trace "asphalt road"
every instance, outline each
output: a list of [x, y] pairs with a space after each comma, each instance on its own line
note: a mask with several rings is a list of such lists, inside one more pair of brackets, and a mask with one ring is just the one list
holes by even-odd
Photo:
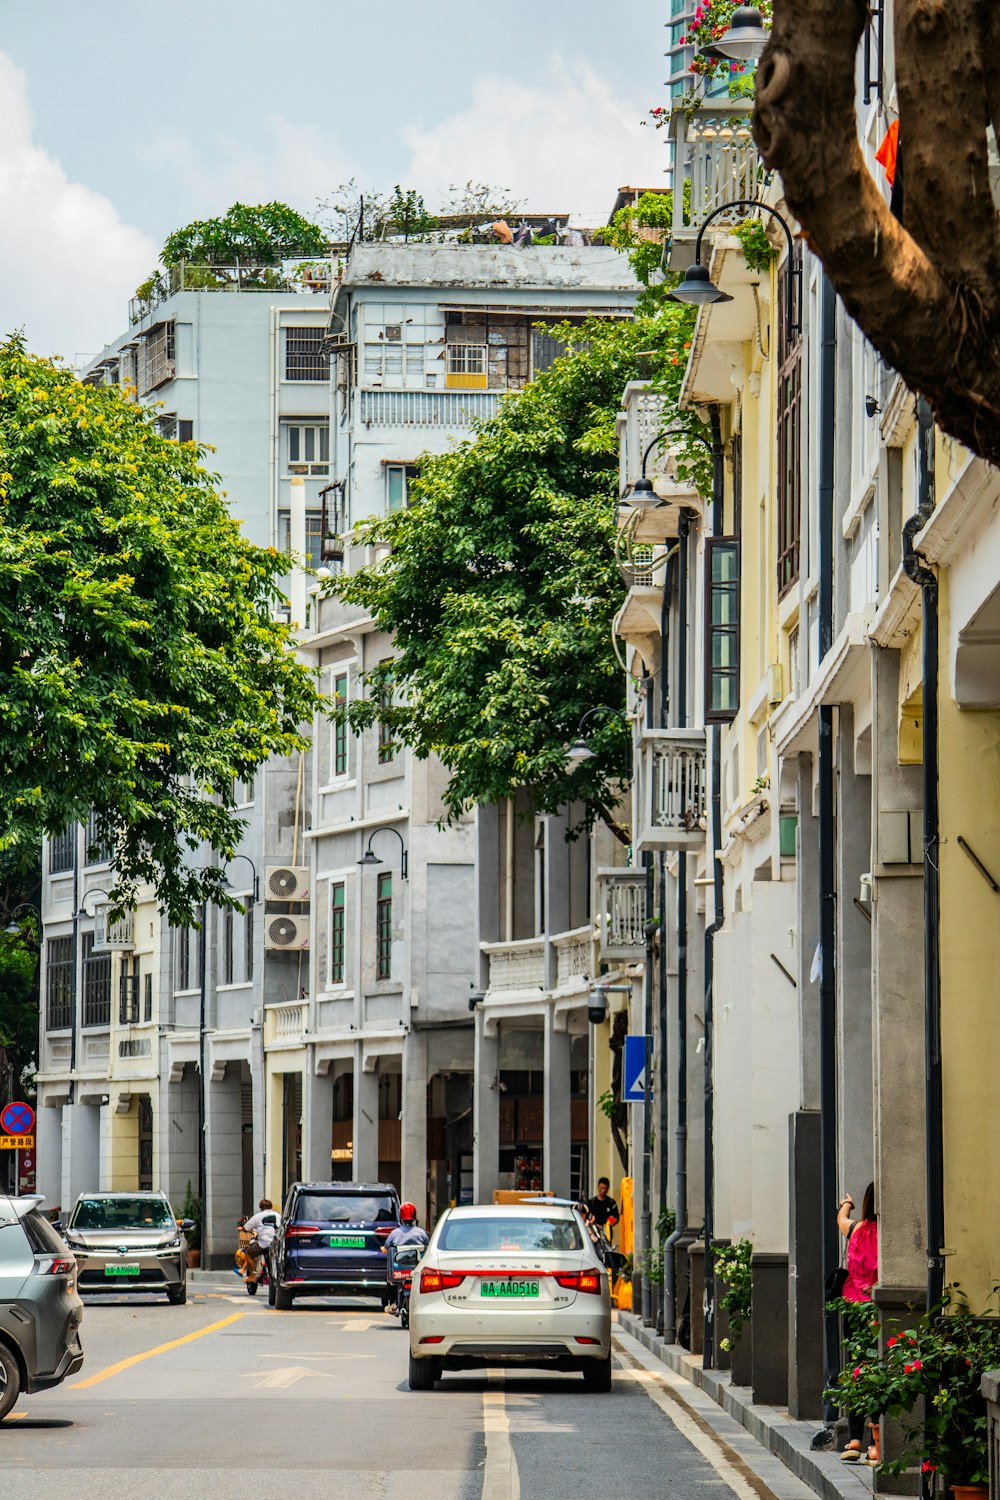
[[224, 1275], [192, 1285], [187, 1306], [174, 1308], [156, 1299], [88, 1299], [83, 1328], [86, 1363], [73, 1382], [22, 1400], [0, 1428], [0, 1500], [42, 1500], [71, 1494], [74, 1500], [218, 1500], [272, 1494], [310, 1500], [340, 1495], [361, 1500], [578, 1500], [624, 1493], [684, 1500], [760, 1500], [760, 1495], [683, 1415], [651, 1375], [619, 1347], [612, 1393], [587, 1394], [579, 1376], [527, 1372], [448, 1376], [429, 1394], [407, 1390], [407, 1335], [373, 1303], [313, 1300], [281, 1314]]

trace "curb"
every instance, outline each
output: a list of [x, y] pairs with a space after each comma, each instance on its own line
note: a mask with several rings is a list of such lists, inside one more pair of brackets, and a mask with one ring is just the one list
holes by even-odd
[[872, 1472], [869, 1468], [844, 1465], [832, 1451], [811, 1451], [810, 1442], [819, 1424], [796, 1421], [776, 1407], [754, 1404], [750, 1388], [734, 1386], [728, 1372], [703, 1370], [700, 1359], [676, 1344], [668, 1344], [634, 1314], [618, 1312], [618, 1325], [665, 1367], [710, 1397], [722, 1411], [739, 1423], [761, 1446], [782, 1463], [791, 1474], [824, 1500], [866, 1500], [872, 1492]]

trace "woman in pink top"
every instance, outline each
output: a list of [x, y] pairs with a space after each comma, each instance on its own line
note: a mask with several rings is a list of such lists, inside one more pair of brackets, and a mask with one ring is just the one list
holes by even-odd
[[[838, 1229], [847, 1241], [846, 1258], [847, 1277], [841, 1294], [844, 1300], [858, 1303], [870, 1301], [878, 1272], [878, 1232], [874, 1183], [870, 1183], [864, 1194], [860, 1221], [851, 1220], [850, 1212], [856, 1206], [849, 1194], [840, 1203], [837, 1217]], [[864, 1417], [848, 1413], [849, 1443], [841, 1455], [844, 1462], [862, 1462], [861, 1452], [864, 1429]], [[873, 1441], [867, 1452], [866, 1461], [871, 1465], [879, 1462], [878, 1413], [871, 1417]]]

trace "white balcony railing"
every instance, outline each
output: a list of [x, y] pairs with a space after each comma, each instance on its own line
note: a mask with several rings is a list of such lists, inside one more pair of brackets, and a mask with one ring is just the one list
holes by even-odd
[[635, 960], [644, 957], [646, 949], [645, 933], [647, 881], [646, 870], [639, 868], [604, 868], [597, 871], [599, 954], [602, 961]]
[[545, 949], [542, 939], [528, 939], [509, 943], [481, 945], [489, 960], [489, 992], [491, 996], [506, 995], [544, 990], [545, 984]]
[[684, 849], [704, 842], [707, 803], [705, 730], [644, 730], [640, 745], [635, 777], [637, 849]]
[[[691, 236], [710, 213], [738, 200], [759, 199], [766, 172], [751, 134], [751, 100], [707, 100], [692, 110], [677, 109], [671, 117], [670, 132], [674, 143], [675, 183], [672, 230], [674, 239]], [[746, 208], [735, 209], [730, 222], [735, 223], [749, 216]], [[685, 195], [680, 189], [684, 179], [690, 181], [689, 208], [685, 208]], [[716, 225], [723, 230], [728, 216], [721, 215]]]
[[265, 1034], [266, 1045], [285, 1044], [301, 1042], [307, 1016], [307, 1007], [305, 1003], [292, 1002], [271, 1005], [266, 1008], [267, 1021]]
[[500, 400], [500, 392], [442, 391], [361, 390], [359, 420], [367, 427], [377, 426], [467, 427], [477, 420], [490, 418], [497, 413]]
[[557, 986], [561, 988], [570, 986], [575, 982], [583, 982], [591, 977], [593, 970], [593, 931], [590, 925], [553, 936], [551, 941], [557, 956]]

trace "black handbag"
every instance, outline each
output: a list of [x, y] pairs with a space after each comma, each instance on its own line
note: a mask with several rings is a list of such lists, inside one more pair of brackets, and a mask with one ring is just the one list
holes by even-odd
[[839, 1299], [842, 1295], [848, 1274], [846, 1267], [842, 1265], [833, 1269], [826, 1278], [825, 1285], [825, 1296], [827, 1301], [833, 1301]]

